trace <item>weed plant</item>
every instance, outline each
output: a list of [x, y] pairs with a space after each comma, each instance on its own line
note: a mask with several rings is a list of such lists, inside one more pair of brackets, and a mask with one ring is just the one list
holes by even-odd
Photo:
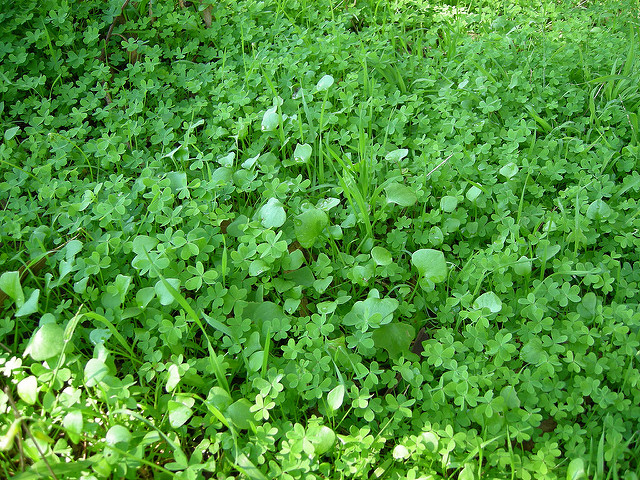
[[640, 103], [639, 6], [637, 1], [459, 0], [428, 2], [413, 0], [82, 1], [27, 0], [2, 4], [0, 24], [0, 477], [19, 480], [131, 478], [222, 479], [637, 479], [640, 471], [640, 234]]

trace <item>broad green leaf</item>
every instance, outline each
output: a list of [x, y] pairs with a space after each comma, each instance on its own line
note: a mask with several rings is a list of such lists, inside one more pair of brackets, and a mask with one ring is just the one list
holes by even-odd
[[16, 310], [15, 315], [16, 317], [20, 317], [29, 315], [38, 312], [38, 303], [40, 291], [39, 289], [35, 289], [31, 294], [27, 300]]
[[263, 116], [261, 127], [262, 132], [269, 132], [274, 131], [278, 127], [279, 121], [279, 116], [277, 112], [277, 107], [274, 107], [267, 109]]
[[507, 164], [500, 168], [499, 173], [503, 176], [509, 179], [515, 176], [518, 172], [518, 167], [515, 163], [511, 162], [507, 163]]
[[418, 271], [419, 275], [435, 283], [439, 283], [446, 280], [448, 271], [445, 259], [443, 252], [432, 249], [422, 249], [412, 253], [411, 261]]
[[470, 201], [475, 201], [479, 196], [482, 192], [482, 190], [476, 186], [474, 185], [469, 188], [469, 189], [466, 194], [466, 198]]
[[19, 131], [20, 127], [16, 126], [14, 127], [8, 128], [4, 133], [4, 139], [7, 141], [11, 140], [17, 133]]
[[308, 144], [297, 144], [294, 151], [294, 159], [295, 163], [307, 163], [309, 160], [312, 153], [312, 147]]
[[169, 367], [167, 371], [168, 371], [168, 377], [166, 385], [166, 391], [169, 392], [173, 391], [178, 384], [181, 378], [178, 365], [172, 363]]
[[475, 475], [474, 470], [471, 465], [465, 465], [465, 466], [459, 474], [458, 476], [458, 480], [475, 480]]
[[397, 149], [390, 152], [385, 155], [385, 160], [396, 163], [400, 161], [405, 158], [408, 154], [408, 149]]
[[366, 300], [356, 302], [349, 313], [344, 316], [343, 321], [344, 325], [354, 326], [360, 330], [365, 331], [370, 328], [377, 328], [382, 325], [390, 323], [393, 319], [393, 314], [400, 304], [395, 298], [387, 298], [381, 299], [371, 295]]
[[389, 184], [385, 189], [388, 203], [394, 203], [404, 207], [408, 207], [414, 205], [417, 201], [417, 196], [415, 192], [411, 188], [399, 183], [393, 183]]
[[92, 358], [86, 363], [84, 370], [84, 382], [87, 387], [92, 387], [98, 385], [104, 378], [109, 373], [109, 369], [102, 359]]
[[229, 393], [222, 388], [218, 386], [213, 386], [210, 390], [206, 401], [210, 404], [217, 409], [221, 411], [225, 411], [233, 402], [233, 401]]
[[376, 246], [371, 249], [371, 255], [375, 263], [380, 266], [384, 266], [388, 265], [392, 263], [392, 258], [391, 254], [388, 250], [383, 247]]
[[185, 424], [191, 417], [193, 413], [192, 409], [184, 403], [177, 401], [169, 400], [167, 407], [169, 415], [169, 422], [172, 428], [178, 428]]
[[35, 376], [32, 375], [27, 377], [20, 381], [17, 385], [17, 391], [20, 398], [29, 405], [33, 405], [37, 399], [37, 380]]
[[612, 211], [611, 207], [605, 202], [601, 198], [591, 203], [587, 209], [586, 215], [588, 219], [599, 221], [607, 219], [611, 215]]
[[256, 259], [250, 262], [249, 269], [249, 276], [255, 277], [260, 275], [268, 271], [270, 267], [264, 260], [260, 259]]
[[254, 419], [254, 414], [250, 411], [252, 404], [246, 399], [243, 398], [236, 401], [227, 408], [226, 413], [236, 427], [237, 428], [243, 430], [249, 429]]
[[166, 178], [168, 178], [170, 182], [170, 186], [174, 194], [178, 193], [187, 187], [187, 176], [185, 172], [170, 172], [166, 173]]
[[342, 406], [344, 398], [345, 392], [345, 388], [344, 384], [340, 383], [330, 391], [327, 395], [327, 402], [328, 406], [331, 411], [336, 411]]
[[232, 167], [236, 156], [235, 152], [231, 152], [227, 154], [218, 158], [217, 161], [221, 166], [226, 167]]
[[401, 445], [396, 445], [394, 448], [392, 453], [395, 460], [403, 460], [409, 457], [410, 455], [409, 451], [408, 450], [405, 446]]
[[454, 212], [458, 204], [458, 201], [456, 197], [452, 196], [445, 196], [441, 198], [440, 203], [441, 210], [448, 213]]
[[62, 327], [54, 323], [47, 323], [39, 328], [35, 333], [27, 350], [33, 360], [38, 361], [46, 360], [61, 353], [64, 345], [64, 331]]
[[314, 448], [316, 455], [322, 455], [330, 450], [333, 446], [336, 440], [336, 436], [333, 430], [327, 426], [313, 425], [307, 430], [307, 437], [312, 444]]
[[294, 227], [297, 240], [304, 248], [311, 248], [324, 229], [329, 223], [329, 216], [323, 211], [317, 208], [313, 208], [303, 212], [297, 216], [294, 222]]
[[136, 301], [137, 305], [144, 309], [150, 302], [155, 296], [155, 287], [145, 287], [141, 289], [136, 293]]
[[133, 252], [139, 255], [143, 255], [148, 252], [154, 249], [159, 242], [155, 237], [151, 237], [144, 235], [139, 235], [134, 238], [133, 243]]
[[2, 291], [17, 304], [18, 308], [24, 304], [24, 295], [20, 283], [20, 275], [18, 271], [11, 271], [9, 272], [4, 272], [0, 277], [0, 290]]
[[131, 432], [125, 427], [121, 425], [115, 425], [109, 429], [106, 434], [105, 439], [106, 444], [110, 446], [115, 446], [121, 449], [127, 449], [132, 436]]
[[520, 276], [525, 276], [531, 273], [532, 268], [532, 264], [530, 259], [525, 256], [521, 256], [517, 263], [516, 262], [513, 266], [514, 273]]
[[67, 413], [63, 419], [63, 426], [67, 432], [70, 436], [71, 440], [77, 443], [77, 439], [79, 440], [80, 436], [83, 432], [83, 416], [82, 411], [78, 409], [79, 410], [73, 410]]
[[281, 227], [284, 223], [286, 219], [286, 213], [283, 205], [277, 198], [270, 198], [264, 206], [260, 210], [259, 215], [262, 225], [266, 228], [272, 229]]
[[538, 258], [542, 261], [546, 261], [554, 257], [561, 250], [561, 246], [556, 244], [552, 245], [550, 243], [548, 240], [544, 239], [538, 243], [535, 253]]
[[334, 82], [334, 78], [330, 75], [324, 75], [319, 81], [317, 84], [316, 89], [319, 92], [328, 90], [333, 84]]
[[385, 349], [388, 353], [390, 358], [395, 359], [409, 352], [411, 343], [415, 337], [415, 330], [410, 324], [393, 322], [382, 326], [372, 332], [372, 338], [376, 347]]
[[508, 385], [503, 387], [500, 393], [501, 396], [504, 400], [507, 408], [515, 409], [520, 407], [521, 403], [519, 398], [515, 389], [512, 385]]
[[571, 460], [567, 468], [566, 480], [582, 480], [588, 478], [585, 469], [584, 459], [580, 458], [575, 458]]
[[473, 309], [480, 309], [487, 308], [493, 313], [497, 313], [501, 311], [502, 307], [502, 303], [499, 297], [493, 292], [486, 292], [478, 297], [473, 304]]
[[[173, 295], [167, 288], [164, 283], [162, 279], [156, 282], [155, 287], [155, 292], [161, 304], [166, 306], [171, 304], [176, 301]], [[177, 291], [180, 287], [180, 280], [173, 278], [167, 278], [166, 281], [168, 283]]]
[[430, 451], [434, 453], [438, 451], [439, 443], [439, 438], [434, 432], [428, 431], [421, 434], [419, 438], [422, 443], [428, 447]]

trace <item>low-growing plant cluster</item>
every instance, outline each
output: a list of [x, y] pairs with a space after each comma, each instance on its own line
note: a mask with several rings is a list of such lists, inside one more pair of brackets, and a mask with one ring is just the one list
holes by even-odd
[[457, 479], [638, 479], [640, 452], [640, 234], [638, 2], [630, 1], [475, 0], [470, 2], [279, 0], [250, 1], [27, 1], [3, 6], [0, 16], [0, 410], [0, 476], [22, 480], [42, 478]]

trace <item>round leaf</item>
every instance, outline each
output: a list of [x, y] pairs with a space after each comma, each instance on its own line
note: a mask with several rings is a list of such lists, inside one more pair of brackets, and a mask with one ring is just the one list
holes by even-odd
[[511, 162], [502, 167], [499, 171], [500, 174], [508, 179], [512, 178], [514, 176], [518, 173], [518, 167], [515, 163]]
[[[160, 303], [165, 306], [172, 304], [175, 300], [174, 296], [169, 290], [164, 283], [162, 279], [159, 279], [155, 285], [155, 292]], [[180, 280], [173, 278], [169, 278], [165, 280], [173, 289], [178, 290], [180, 287]]]
[[327, 90], [332, 86], [334, 82], [334, 78], [330, 75], [324, 75], [317, 84], [316, 89], [319, 92]]
[[283, 204], [276, 198], [270, 198], [264, 206], [260, 210], [259, 215], [262, 225], [266, 228], [277, 228], [283, 225], [286, 219], [286, 215]]
[[59, 354], [62, 352], [64, 344], [64, 331], [62, 327], [54, 323], [47, 323], [39, 328], [33, 336], [29, 349], [29, 353], [34, 361], [41, 361], [46, 360]]
[[277, 107], [273, 107], [268, 109], [267, 109], [263, 116], [261, 127], [261, 131], [268, 132], [274, 131], [277, 127], [279, 123], [279, 118], [277, 112]]
[[480, 296], [475, 300], [473, 304], [473, 308], [478, 309], [488, 308], [492, 313], [497, 313], [501, 311], [502, 307], [502, 303], [499, 297], [493, 292], [486, 292]]
[[387, 195], [387, 203], [394, 203], [400, 205], [404, 207], [408, 207], [414, 205], [417, 201], [417, 196], [414, 191], [410, 188], [404, 185], [397, 183], [393, 183], [384, 188]]
[[331, 449], [335, 442], [336, 436], [333, 430], [326, 426], [314, 426], [316, 425], [310, 427], [307, 433], [307, 437], [312, 444], [317, 455], [322, 455]]
[[398, 162], [405, 158], [408, 154], [408, 149], [396, 149], [386, 154], [385, 159], [386, 160], [392, 162]]
[[401, 445], [397, 445], [393, 450], [393, 455], [394, 459], [399, 460], [403, 460], [409, 457], [411, 455], [410, 454], [408, 450], [405, 446]]
[[384, 266], [388, 265], [392, 263], [392, 257], [390, 252], [384, 248], [379, 246], [377, 246], [372, 248], [371, 255], [376, 264], [380, 266]]
[[598, 199], [591, 203], [587, 209], [586, 215], [588, 219], [599, 221], [606, 219], [611, 215], [612, 209], [602, 199]]
[[309, 160], [312, 153], [312, 147], [308, 144], [298, 144], [294, 151], [294, 159], [295, 163], [307, 163]]
[[333, 411], [336, 411], [342, 406], [345, 392], [345, 388], [344, 384], [339, 384], [331, 390], [327, 395], [327, 401], [329, 409]]
[[36, 402], [37, 398], [37, 380], [34, 375], [27, 377], [20, 381], [17, 386], [17, 391], [20, 398], [28, 404], [32, 405]]
[[531, 262], [532, 261], [525, 256], [521, 256], [517, 263], [513, 264], [513, 269], [516, 274], [520, 276], [525, 276], [531, 273], [532, 266]]
[[184, 403], [172, 400], [169, 400], [167, 407], [169, 415], [169, 421], [170, 425], [174, 428], [178, 428], [186, 423], [192, 415], [192, 410], [189, 406], [184, 404]]
[[376, 347], [385, 349], [388, 353], [390, 358], [397, 358], [408, 352], [412, 341], [415, 337], [415, 330], [411, 325], [404, 323], [390, 323], [380, 327], [373, 332], [372, 338]]
[[443, 252], [432, 249], [422, 249], [413, 253], [411, 259], [412, 264], [417, 268], [419, 275], [435, 283], [443, 282], [447, 277], [447, 267]]
[[249, 429], [254, 418], [254, 414], [250, 411], [252, 404], [247, 400], [243, 398], [228, 406], [226, 413], [233, 423], [238, 429]]
[[89, 360], [85, 366], [84, 373], [84, 379], [86, 387], [92, 387], [99, 384], [109, 372], [108, 368], [104, 362], [100, 359], [93, 358]]
[[305, 211], [296, 217], [294, 224], [295, 233], [298, 241], [304, 248], [311, 248], [324, 229], [329, 223], [328, 215], [324, 211], [314, 208]]
[[132, 436], [128, 429], [121, 425], [115, 425], [108, 430], [106, 434], [105, 440], [108, 446], [118, 446], [122, 447], [126, 449], [127, 448]]
[[458, 201], [456, 197], [452, 196], [443, 196], [440, 202], [440, 206], [442, 210], [443, 211], [449, 213], [453, 212], [456, 208], [458, 204]]
[[587, 479], [585, 468], [584, 460], [581, 458], [576, 458], [571, 460], [567, 468], [567, 472], [566, 479], [569, 480], [578, 480]]

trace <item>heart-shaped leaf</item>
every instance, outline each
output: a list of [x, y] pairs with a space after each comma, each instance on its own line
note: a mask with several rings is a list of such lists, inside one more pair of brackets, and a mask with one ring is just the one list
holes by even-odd
[[375, 263], [380, 266], [384, 266], [388, 265], [392, 263], [392, 257], [390, 252], [384, 248], [379, 246], [374, 246], [371, 251], [371, 255]]
[[334, 82], [334, 78], [330, 75], [324, 75], [319, 81], [317, 84], [316, 89], [319, 92], [328, 90], [333, 84]]
[[336, 439], [336, 435], [332, 429], [327, 426], [314, 425], [308, 428], [307, 435], [306, 435], [314, 448], [316, 455], [322, 455], [330, 450], [334, 444]]
[[432, 249], [422, 249], [413, 253], [411, 259], [412, 264], [417, 268], [419, 275], [435, 283], [443, 282], [447, 277], [447, 267], [443, 252]]
[[267, 109], [263, 116], [261, 127], [262, 132], [269, 132], [273, 131], [278, 127], [279, 121], [279, 117], [277, 111], [277, 107], [274, 107]]
[[121, 448], [126, 449], [128, 446], [132, 436], [128, 429], [121, 425], [115, 425], [107, 431], [105, 439], [107, 445], [112, 446], [117, 446]]
[[262, 225], [266, 228], [278, 228], [282, 226], [286, 219], [286, 215], [283, 204], [277, 198], [270, 198], [264, 206], [260, 210], [259, 215]]
[[324, 211], [316, 208], [312, 208], [303, 212], [296, 217], [294, 224], [295, 233], [298, 241], [304, 248], [311, 248], [329, 222], [329, 217]]
[[35, 376], [32, 375], [25, 378], [18, 383], [17, 387], [17, 391], [20, 398], [28, 404], [32, 405], [36, 402], [37, 398], [37, 380]]
[[167, 405], [169, 416], [169, 421], [170, 425], [174, 428], [178, 428], [185, 424], [191, 417], [193, 413], [192, 409], [184, 403], [178, 401], [170, 400]]
[[298, 144], [294, 151], [294, 159], [295, 163], [303, 164], [308, 162], [312, 153], [312, 147], [308, 144]]
[[249, 429], [254, 419], [254, 415], [251, 411], [251, 404], [247, 399], [242, 398], [229, 406], [226, 411], [227, 414], [235, 426], [239, 429]]
[[[155, 285], [155, 292], [161, 304], [166, 306], [172, 304], [175, 300], [174, 296], [169, 290], [161, 278]], [[180, 287], [180, 280], [173, 278], [167, 278], [166, 282], [177, 291]]]
[[399, 183], [394, 183], [389, 184], [385, 189], [388, 203], [394, 203], [404, 207], [408, 207], [414, 205], [417, 201], [417, 195], [411, 188]]
[[501, 311], [502, 307], [502, 303], [499, 297], [493, 292], [486, 292], [478, 297], [473, 304], [473, 309], [480, 309], [487, 308], [493, 313], [497, 313]]
[[372, 338], [376, 347], [385, 349], [388, 353], [390, 358], [395, 359], [408, 352], [412, 341], [415, 337], [415, 330], [411, 325], [404, 323], [399, 323], [395, 322], [384, 325], [373, 331]]
[[333, 411], [337, 411], [341, 407], [343, 403], [345, 391], [345, 386], [341, 383], [332, 389], [327, 395], [327, 402], [329, 409]]
[[38, 361], [46, 360], [61, 353], [64, 345], [64, 331], [62, 327], [54, 323], [47, 323], [39, 328], [35, 333], [28, 348], [28, 351], [33, 360]]

